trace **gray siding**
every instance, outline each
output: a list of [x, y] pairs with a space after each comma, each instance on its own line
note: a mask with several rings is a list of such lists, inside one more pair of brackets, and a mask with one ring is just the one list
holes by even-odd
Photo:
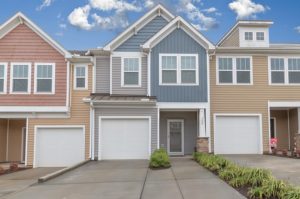
[[95, 111], [95, 123], [94, 121], [95, 127], [94, 126], [95, 138], [94, 142], [95, 146], [94, 150], [95, 154], [95, 157], [98, 157], [98, 153], [99, 125], [99, 116], [151, 116], [151, 150], [153, 151], [158, 148], [157, 147], [157, 125], [158, 127], [157, 118], [157, 108], [153, 107], [154, 108], [148, 107], [150, 108], [136, 108], [138, 107], [130, 108], [124, 108], [119, 107], [115, 108], [96, 108]]
[[[151, 95], [156, 96], [159, 102], [207, 102], [207, 63], [206, 50], [193, 39], [185, 32], [181, 29], [176, 29], [152, 49], [151, 56]], [[159, 53], [198, 54], [199, 66], [199, 85], [193, 86], [159, 86]]]
[[100, 57], [96, 57], [96, 93], [109, 93], [110, 91], [110, 57], [108, 56], [102, 56]]
[[141, 79], [141, 87], [121, 87], [121, 57], [113, 57], [112, 60], [112, 94], [116, 94], [133, 95], [147, 95], [147, 57], [142, 57], [142, 63], [141, 68], [142, 66], [141, 72], [142, 70]]
[[163, 17], [159, 16], [158, 16], [155, 18], [146, 25], [134, 35], [131, 37], [118, 47], [115, 51], [132, 52], [139, 52], [140, 50], [140, 45], [143, 44], [156, 33], [161, 29], [168, 23]]
[[167, 120], [170, 119], [183, 119], [184, 121], [184, 153], [185, 155], [193, 153], [196, 146], [197, 136], [197, 112], [160, 112], [160, 148], [163, 148], [167, 150]]

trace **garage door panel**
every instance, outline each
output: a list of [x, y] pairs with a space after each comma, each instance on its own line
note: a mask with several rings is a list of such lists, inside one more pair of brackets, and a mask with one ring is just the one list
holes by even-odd
[[260, 121], [258, 116], [217, 116], [215, 123], [215, 153], [220, 154], [260, 154]]
[[101, 122], [100, 131], [100, 140], [99, 140], [101, 159], [149, 159], [149, 119], [106, 119], [102, 118], [100, 124]]
[[36, 144], [35, 167], [64, 167], [73, 165], [84, 160], [85, 143], [84, 140], [84, 133], [82, 128], [38, 128], [36, 135]]

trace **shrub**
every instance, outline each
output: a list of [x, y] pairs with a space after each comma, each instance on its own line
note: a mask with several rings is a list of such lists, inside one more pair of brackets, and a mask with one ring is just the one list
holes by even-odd
[[299, 199], [300, 197], [300, 188], [296, 188], [290, 187], [289, 188], [288, 187], [284, 193], [283, 192], [281, 198], [295, 199]]
[[167, 153], [164, 149], [157, 149], [159, 150], [155, 150], [152, 154], [150, 158], [150, 168], [169, 168], [171, 166], [168, 154]]

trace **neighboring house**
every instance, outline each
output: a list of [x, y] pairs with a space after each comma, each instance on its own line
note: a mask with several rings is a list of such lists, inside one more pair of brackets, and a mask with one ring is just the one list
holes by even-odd
[[89, 106], [83, 103], [82, 98], [89, 96], [92, 89], [92, 65], [90, 57], [72, 55], [53, 40], [44, 32], [25, 16], [21, 13], [18, 13], [0, 27], [0, 124], [0, 162], [23, 162], [27, 165], [36, 167], [53, 166], [68, 166], [86, 159], [90, 158], [90, 131], [89, 118], [90, 110]]
[[211, 121], [213, 152], [220, 154], [259, 154], [270, 151], [270, 138], [278, 138], [277, 148], [281, 150], [289, 150], [293, 151], [295, 146], [295, 138], [299, 133], [300, 119], [299, 115], [300, 111], [300, 45], [292, 44], [271, 44], [269, 41], [269, 27], [274, 23], [270, 21], [238, 21], [234, 26], [221, 40], [217, 45], [216, 50], [211, 59], [210, 70], [211, 100]]
[[197, 149], [197, 143], [203, 143], [203, 149], [208, 151], [210, 131], [209, 76], [209, 58], [208, 51], [215, 47], [191, 25], [179, 16], [175, 17], [162, 6], [158, 5], [147, 13], [103, 48], [90, 50], [88, 54], [94, 56], [95, 85], [92, 95], [85, 101], [91, 105], [93, 121], [92, 127], [93, 131], [92, 136], [92, 157], [99, 160], [108, 159], [148, 159], [152, 151], [158, 148], [165, 148], [170, 155], [182, 155], [191, 154]]

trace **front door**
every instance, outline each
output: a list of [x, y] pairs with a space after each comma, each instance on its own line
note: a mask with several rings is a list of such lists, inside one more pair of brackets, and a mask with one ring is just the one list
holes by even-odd
[[168, 122], [167, 128], [168, 126], [168, 153], [171, 155], [184, 155], [184, 120], [183, 120], [174, 119], [166, 121]]

